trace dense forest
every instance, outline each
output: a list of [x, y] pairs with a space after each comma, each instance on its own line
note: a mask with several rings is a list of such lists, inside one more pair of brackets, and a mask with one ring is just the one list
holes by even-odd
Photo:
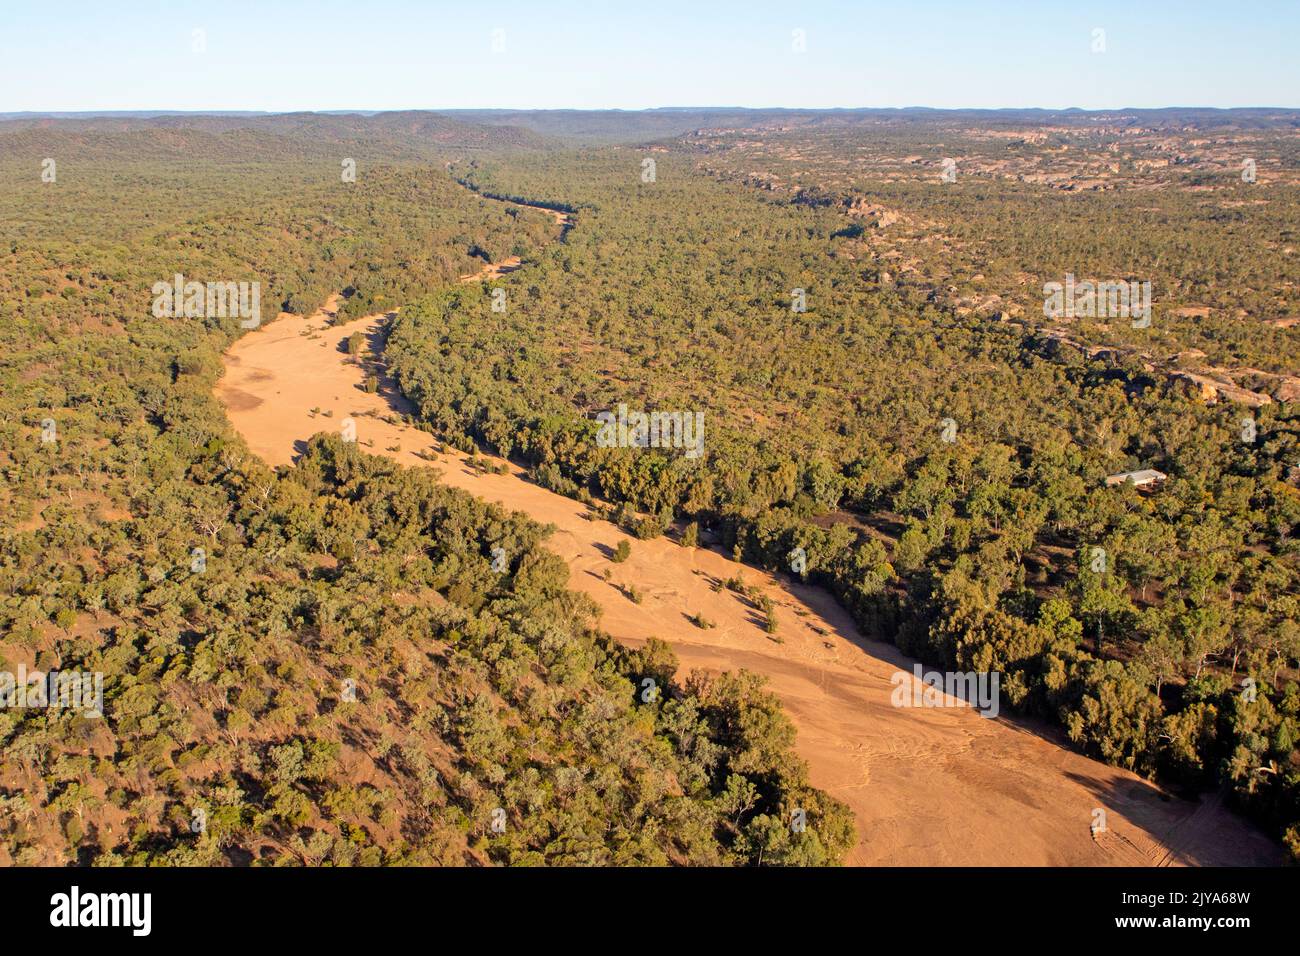
[[[1057, 723], [1083, 752], [1192, 792], [1216, 790], [1300, 855], [1300, 612], [1296, 539], [1300, 418], [1276, 379], [1297, 369], [1293, 250], [1299, 200], [1294, 126], [1250, 114], [1224, 133], [1222, 117], [1130, 117], [1152, 139], [1127, 166], [1060, 116], [804, 117], [653, 116], [641, 138], [559, 116], [514, 125], [519, 116], [384, 120], [371, 135], [362, 120], [191, 120], [0, 124], [0, 325], [4, 326], [0, 570], [0, 665], [104, 671], [106, 718], [0, 711], [0, 859], [24, 862], [830, 863], [854, 842], [848, 811], [809, 786], [788, 721], [754, 675], [681, 675], [666, 644], [629, 651], [608, 639], [534, 524], [320, 436], [292, 469], [268, 470], [233, 435], [211, 393], [237, 319], [154, 319], [148, 290], [174, 274], [262, 282], [265, 311], [309, 312], [342, 290], [344, 318], [400, 309], [387, 330], [386, 362], [427, 425], [458, 445], [475, 442], [526, 465], [540, 485], [594, 504], [641, 538], [666, 535], [828, 587], [868, 633], [938, 667], [999, 673], [1006, 708]], [[1161, 297], [1151, 329], [1077, 323], [1049, 344], [1037, 289], [1064, 274], [1150, 278]], [[705, 412], [705, 454], [601, 446], [596, 415], [620, 405]], [[1256, 407], [1206, 398], [1167, 372], [1211, 364], [1235, 368], [1273, 399]], [[1249, 136], [1262, 182], [1245, 184], [1225, 154], [1197, 161], [1193, 136]], [[1110, 188], [1081, 190], [1028, 180], [1064, 144], [1080, 178], [1104, 167]], [[1105, 485], [1107, 475], [1147, 467], [1169, 476], [1155, 493]], [[482, 286], [455, 279], [512, 255], [527, 266]], [[1138, 164], [1171, 137], [1189, 161], [1166, 168]], [[340, 181], [340, 162], [358, 141], [356, 182]], [[40, 180], [42, 156], [61, 156], [57, 184]], [[962, 173], [943, 184], [937, 164], [956, 152]], [[490, 555], [504, 541], [513, 560], [496, 572]], [[806, 832], [786, 825], [793, 808], [809, 811]], [[1161, 364], [1196, 349], [1204, 364]], [[557, 127], [580, 146], [542, 140]], [[645, 677], [666, 692], [643, 701]]]
[[[268, 863], [821, 864], [837, 862], [854, 839], [848, 811], [809, 786], [787, 720], [753, 674], [679, 675], [671, 650], [658, 642], [633, 652], [602, 635], [590, 603], [564, 589], [568, 570], [544, 548], [545, 529], [328, 437], [317, 437], [294, 468], [272, 471], [245, 451], [212, 394], [223, 348], [241, 332], [238, 318], [155, 318], [149, 289], [173, 275], [262, 283], [267, 322], [278, 308], [314, 311], [332, 291], [348, 290], [343, 312], [380, 312], [506, 254], [529, 255], [556, 232], [552, 219], [478, 197], [451, 181], [441, 163], [362, 165], [355, 182], [341, 181], [338, 160], [292, 158], [241, 162], [244, 133], [177, 132], [177, 155], [148, 159], [157, 131], [124, 131], [121, 143], [89, 138], [89, 157], [61, 138], [32, 154], [9, 142], [2, 160], [0, 316], [10, 347], [0, 361], [4, 395], [0, 549], [0, 670], [88, 670], [104, 674], [103, 719], [72, 710], [6, 708], [0, 712], [0, 862], [25, 864]], [[45, 152], [64, 157], [54, 183], [40, 179]], [[513, 557], [499, 571], [491, 559], [499, 546]], [[183, 148], [192, 134], [205, 149]]]
[[[630, 531], [647, 536], [671, 532], [720, 542], [738, 558], [785, 572], [796, 546], [808, 554], [805, 576], [832, 589], [868, 631], [935, 665], [1001, 673], [1008, 705], [1059, 722], [1087, 753], [1188, 788], [1230, 787], [1235, 803], [1297, 847], [1300, 705], [1294, 670], [1300, 647], [1294, 531], [1300, 508], [1295, 479], [1297, 420], [1288, 401], [1251, 408], [1203, 399], [1123, 354], [1044, 349], [1037, 329], [945, 303], [924, 280], [896, 282], [864, 254], [844, 205], [793, 192], [781, 201], [743, 181], [701, 176], [690, 136], [679, 146], [469, 160], [456, 171], [482, 191], [571, 205], [579, 225], [517, 282], [516, 306], [505, 316], [492, 314], [480, 290], [440, 291], [403, 311], [389, 337], [388, 355], [403, 387], [438, 428], [466, 434], [530, 465], [541, 484], [564, 493], [611, 502]], [[595, 414], [622, 402], [634, 407], [704, 409], [711, 429], [704, 462], [659, 450], [600, 448]], [[1255, 321], [1199, 325], [1184, 343], [1176, 323], [1159, 324], [1175, 348], [1200, 344], [1231, 325], [1219, 349], [1293, 370], [1293, 330], [1259, 329]], [[1171, 477], [1158, 495], [1103, 484], [1107, 474], [1156, 467]], [[1282, 271], [1281, 262], [1243, 250], [1229, 228], [1221, 240], [1234, 262]], [[1294, 223], [1295, 193], [1290, 187], [1269, 194], [1268, 220]], [[1058, 198], [1108, 217], [1105, 195]], [[1087, 233], [1109, 259], [1123, 260], [1102, 234]], [[657, 161], [653, 183], [639, 176], [646, 156]], [[1265, 229], [1253, 235], [1271, 249], [1277, 234]], [[806, 311], [791, 309], [796, 289], [804, 290]]]

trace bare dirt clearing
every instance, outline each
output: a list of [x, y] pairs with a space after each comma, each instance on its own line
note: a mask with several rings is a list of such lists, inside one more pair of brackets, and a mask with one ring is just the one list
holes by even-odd
[[477, 272], [460, 276], [458, 281], [465, 283], [494, 279], [519, 269], [523, 263], [519, 256], [512, 256], [495, 263], [488, 262]]
[[[609, 522], [591, 520], [588, 507], [528, 482], [512, 464], [505, 475], [479, 474], [460, 453], [434, 453], [437, 444], [425, 431], [375, 418], [411, 410], [387, 379], [375, 394], [362, 391], [364, 371], [339, 348], [348, 335], [361, 330], [378, 349], [383, 316], [372, 316], [333, 328], [322, 312], [308, 318], [289, 315], [244, 336], [229, 351], [217, 391], [235, 428], [254, 452], [273, 465], [290, 464], [306, 439], [320, 431], [338, 432], [342, 419], [352, 417], [361, 447], [413, 467], [437, 467], [446, 483], [556, 526], [548, 545], [571, 567], [570, 587], [591, 595], [603, 610], [602, 627], [620, 640], [636, 645], [654, 635], [671, 643], [685, 669], [748, 669], [766, 676], [798, 729], [797, 750], [810, 766], [812, 782], [848, 804], [855, 813], [859, 840], [848, 862], [879, 865], [1036, 865], [1279, 864], [1281, 849], [1206, 796], [1199, 805], [1173, 797], [1131, 773], [1103, 765], [1062, 746], [1055, 732], [1028, 722], [984, 719], [968, 708], [897, 708], [891, 705], [891, 675], [914, 664], [890, 645], [865, 639], [827, 592], [782, 581], [709, 550], [683, 548], [667, 540], [633, 541], [629, 561], [613, 565], [608, 556], [627, 535]], [[764, 631], [761, 617], [741, 595], [712, 586], [736, 575], [764, 590], [777, 605], [780, 644]], [[1094, 808], [1106, 810], [1107, 832], [1092, 834]], [[689, 620], [699, 613], [717, 626], [704, 631]], [[623, 590], [633, 583], [645, 596], [638, 605]]]

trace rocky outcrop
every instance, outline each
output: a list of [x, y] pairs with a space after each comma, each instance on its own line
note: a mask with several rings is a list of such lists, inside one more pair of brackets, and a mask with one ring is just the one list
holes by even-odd
[[1272, 404], [1272, 399], [1269, 395], [1252, 391], [1230, 383], [1215, 379], [1205, 375], [1180, 370], [1168, 373], [1170, 380], [1190, 384], [1207, 403], [1214, 403], [1221, 399], [1252, 407], [1259, 407]]
[[877, 229], [883, 229], [900, 221], [901, 217], [898, 213], [877, 204], [871, 203], [864, 199], [860, 198], [851, 201], [848, 206], [848, 215], [865, 219]]

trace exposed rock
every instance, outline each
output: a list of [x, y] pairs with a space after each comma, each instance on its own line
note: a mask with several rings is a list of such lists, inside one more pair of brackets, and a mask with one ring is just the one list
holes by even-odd
[[1271, 396], [1256, 392], [1228, 383], [1213, 379], [1207, 376], [1180, 370], [1169, 372], [1170, 381], [1181, 381], [1191, 384], [1197, 391], [1201, 399], [1208, 403], [1214, 403], [1221, 399], [1252, 407], [1257, 407], [1272, 404]]
[[1282, 379], [1280, 384], [1273, 390], [1273, 394], [1276, 399], [1281, 402], [1293, 402], [1300, 401], [1300, 378], [1285, 376]]
[[876, 229], [883, 229], [901, 220], [899, 214], [884, 207], [860, 198], [852, 201], [848, 208], [848, 214], [869, 220]]

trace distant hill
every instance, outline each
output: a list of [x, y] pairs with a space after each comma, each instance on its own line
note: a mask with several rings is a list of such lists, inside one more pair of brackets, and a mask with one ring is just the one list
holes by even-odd
[[76, 151], [87, 156], [158, 155], [181, 154], [200, 149], [213, 159], [249, 160], [341, 154], [381, 158], [425, 159], [464, 149], [540, 148], [547, 143], [538, 133], [513, 126], [477, 124], [421, 110], [370, 115], [307, 113], [241, 115], [237, 114], [171, 114], [150, 116], [116, 115], [64, 117], [32, 116], [0, 122], [0, 156], [59, 149]]
[[[211, 150], [217, 159], [254, 160], [265, 157], [338, 155], [341, 148], [367, 157], [426, 159], [456, 150], [539, 148], [558, 143], [634, 143], [676, 138], [697, 130], [784, 126], [832, 127], [917, 122], [992, 125], [1128, 125], [1146, 127], [1225, 129], [1300, 128], [1300, 111], [1279, 108], [1217, 109], [1191, 107], [1089, 111], [1075, 109], [937, 110], [928, 108], [819, 110], [675, 107], [643, 110], [446, 110], [263, 113], [228, 111], [202, 113], [151, 111], [96, 113], [0, 113], [0, 155], [57, 147], [90, 149], [120, 154], [121, 146], [182, 152], [196, 148]], [[135, 141], [113, 139], [111, 134], [144, 134]]]
[[446, 110], [446, 115], [477, 124], [515, 126], [547, 136], [577, 141], [633, 142], [681, 136], [699, 128], [747, 128], [779, 123], [783, 125], [851, 125], [887, 121], [902, 122], [918, 120], [965, 123], [1095, 125], [1099, 122], [1124, 125], [1213, 128], [1300, 128], [1300, 110], [1267, 108], [1219, 109], [1202, 108], [1130, 109], [1101, 111], [1026, 109], [982, 110], [939, 110], [927, 108], [806, 110], [778, 108], [751, 109], [724, 107], [704, 108], [666, 108], [636, 111], [610, 110]]

